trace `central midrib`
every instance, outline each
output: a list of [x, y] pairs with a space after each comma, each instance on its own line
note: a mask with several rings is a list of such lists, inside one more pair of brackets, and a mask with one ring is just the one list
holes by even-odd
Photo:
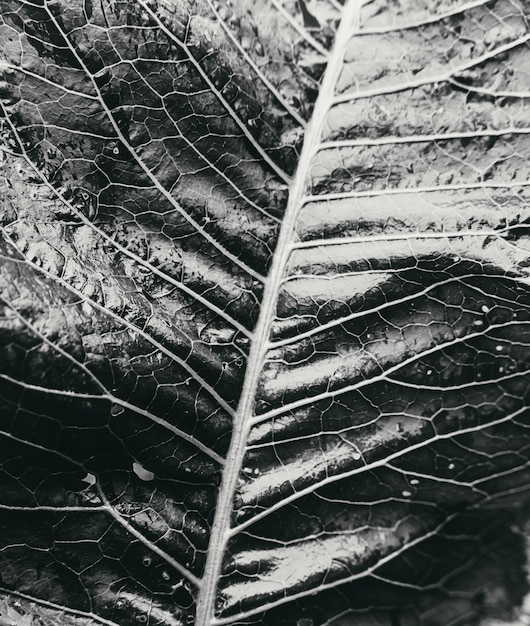
[[293, 181], [270, 272], [265, 285], [262, 304], [249, 355], [243, 388], [234, 421], [231, 443], [227, 454], [225, 470], [222, 478], [203, 577], [197, 605], [196, 626], [214, 626], [217, 588], [227, 544], [230, 536], [232, 508], [236, 486], [244, 457], [261, 369], [268, 349], [269, 331], [275, 312], [279, 288], [291, 250], [291, 244], [299, 209], [303, 198], [313, 156], [318, 149], [324, 120], [333, 100], [334, 90], [341, 68], [346, 45], [351, 36], [363, 0], [348, 0], [344, 7], [342, 17], [310, 122], [307, 127], [302, 150], [296, 173]]

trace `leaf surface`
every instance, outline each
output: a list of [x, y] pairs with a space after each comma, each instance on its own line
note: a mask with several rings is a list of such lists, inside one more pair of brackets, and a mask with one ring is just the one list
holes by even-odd
[[1, 579], [6, 611], [55, 623], [103, 624], [200, 625], [255, 623], [305, 626], [478, 624], [484, 615], [508, 616], [525, 591], [523, 551], [529, 478], [528, 400], [530, 327], [528, 210], [528, 9], [522, 0], [479, 2], [298, 1], [53, 2], [3, 1], [0, 13], [3, 168], [0, 253]]

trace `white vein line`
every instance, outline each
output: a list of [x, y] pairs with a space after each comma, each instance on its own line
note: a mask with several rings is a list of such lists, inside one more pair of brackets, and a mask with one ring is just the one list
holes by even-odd
[[200, 64], [197, 60], [191, 53], [188, 47], [173, 34], [165, 25], [156, 13], [142, 0], [137, 0], [139, 5], [156, 21], [160, 30], [184, 52], [192, 64], [218, 100], [230, 115], [236, 124], [256, 151], [278, 177], [288, 185], [291, 179], [271, 158], [258, 143], [233, 108], [219, 91], [205, 72]]
[[[97, 96], [77, 91], [78, 90], [71, 89], [64, 85], [55, 82], [41, 75], [39, 75], [33, 72], [26, 67], [22, 66], [17, 66], [3, 60], [0, 60], [0, 71], [5, 70], [18, 72], [24, 74], [41, 82], [48, 84], [56, 89], [83, 99], [98, 101]], [[15, 86], [19, 88], [19, 85]]]
[[83, 618], [90, 619], [106, 626], [120, 626], [118, 623], [108, 620], [97, 615], [95, 613], [83, 611], [63, 605], [61, 605], [26, 594], [19, 591], [9, 589], [4, 587], [0, 587], [0, 591], [6, 595], [11, 595], [19, 597], [36, 604], [39, 604], [48, 608]]
[[222, 309], [199, 294], [181, 282], [163, 272], [117, 242], [108, 235], [87, 218], [84, 214], [67, 201], [62, 194], [52, 186], [44, 175], [26, 154], [19, 136], [15, 128], [12, 124], [1, 102], [0, 104], [5, 115], [8, 123], [15, 135], [23, 151], [22, 156], [0, 147], [0, 152], [4, 151], [14, 157], [22, 157], [43, 182], [46, 187], [73, 213], [87, 226], [96, 233], [117, 249], [140, 265], [148, 269], [168, 283], [187, 294], [218, 315], [238, 330], [247, 337], [250, 337], [252, 333], [245, 327]]
[[364, 567], [361, 572], [344, 577], [338, 579], [329, 583], [322, 583], [316, 589], [312, 587], [308, 589], [289, 595], [267, 603], [263, 603], [258, 607], [243, 611], [225, 618], [216, 618], [212, 620], [212, 626], [224, 626], [239, 620], [248, 618], [258, 613], [262, 613], [283, 604], [297, 600], [327, 589], [331, 589], [349, 582], [370, 576], [375, 571], [413, 547], [432, 537], [437, 536], [445, 525], [454, 519], [458, 517], [459, 513], [455, 513], [448, 516], [432, 530], [410, 541], [386, 556], [381, 558], [373, 565], [368, 567]]
[[307, 123], [301, 116], [286, 100], [280, 93], [277, 88], [273, 85], [246, 51], [240, 44], [219, 14], [212, 1], [213, 0], [206, 0], [212, 12], [217, 18], [220, 25], [233, 44], [241, 55], [252, 68], [259, 78], [272, 94], [275, 98], [294, 120], [304, 129]]
[[474, 131], [460, 132], [454, 132], [442, 134], [436, 134], [384, 137], [369, 139], [351, 139], [331, 141], [325, 141], [320, 144], [320, 150], [326, 150], [359, 147], [365, 147], [385, 145], [394, 145], [414, 143], [441, 142], [464, 139], [466, 138], [475, 139], [479, 137], [499, 137], [510, 134], [530, 134], [530, 127], [509, 127], [501, 129], [490, 129]]
[[[326, 323], [288, 338], [268, 342], [269, 349], [274, 349], [298, 342], [336, 327], [349, 322], [355, 319], [364, 318], [392, 307], [404, 304], [425, 296], [431, 292], [443, 286], [453, 283], [462, 283], [473, 291], [478, 292], [488, 298], [493, 296], [481, 290], [474, 285], [463, 281], [475, 278], [484, 278], [479, 274], [465, 274], [453, 276], [445, 280], [434, 283], [418, 291], [398, 299], [384, 302], [379, 305], [366, 310], [357, 311], [348, 315], [333, 319]], [[497, 300], [506, 300], [495, 296]], [[501, 276], [504, 279], [510, 277]], [[381, 273], [386, 273], [382, 269]]]
[[[3, 233], [5, 238], [23, 258], [18, 260], [18, 262], [24, 262], [31, 267], [37, 272], [41, 274], [63, 286], [67, 290], [79, 297], [81, 302], [88, 302], [90, 305], [140, 336], [162, 353], [177, 363], [191, 375], [193, 379], [201, 385], [219, 404], [229, 415], [234, 415], [234, 410], [207, 381], [202, 378], [186, 361], [164, 346], [152, 337], [146, 332], [102, 305], [90, 298], [74, 287], [62, 278], [40, 267], [25, 257], [21, 252], [8, 234], [4, 232], [4, 228], [0, 228]], [[11, 261], [17, 262], [16, 258]]]
[[[166, 135], [161, 139], [152, 140], [152, 143], [158, 143], [163, 146], [165, 141], [174, 139], [181, 140], [197, 155], [198, 159], [216, 174], [247, 204], [255, 209], [265, 217], [274, 222], [279, 223], [280, 219], [267, 212], [267, 210], [248, 197], [229, 177], [224, 171], [220, 169], [210, 160], [205, 155], [194, 143], [187, 138], [185, 134], [181, 131], [178, 123], [173, 119], [164, 105], [163, 112], [172, 123], [178, 134], [176, 135]], [[226, 138], [222, 136], [211, 134], [211, 137]], [[235, 168], [236, 164], [232, 164], [226, 168], [228, 169], [233, 166]], [[145, 79], [138, 73], [141, 79]], [[144, 145], [137, 147], [148, 147]], [[175, 182], [175, 186], [179, 183]], [[220, 157], [225, 156], [220, 154]]]
[[212, 626], [216, 609], [217, 587], [231, 527], [233, 500], [246, 449], [255, 399], [261, 373], [262, 364], [266, 354], [271, 324], [275, 314], [278, 289], [288, 261], [290, 252], [289, 244], [294, 234], [297, 219], [305, 189], [307, 176], [329, 107], [328, 102], [341, 69], [346, 45], [346, 33], [354, 21], [358, 21], [360, 5], [356, 0], [349, 0], [336, 36], [335, 42], [315, 105], [314, 112], [306, 133], [300, 159], [294, 180], [269, 275], [265, 288], [254, 338], [250, 352], [244, 381], [236, 416], [233, 422], [232, 438], [227, 456], [227, 467], [222, 476], [204, 573], [205, 584], [197, 605], [196, 626]]
[[[530, 40], [530, 34], [519, 38], [507, 44], [498, 47], [486, 54], [480, 56], [467, 63], [457, 66], [442, 74], [421, 79], [412, 80], [389, 86], [352, 93], [348, 93], [340, 94], [335, 96], [332, 104], [337, 104], [382, 95], [395, 93], [434, 83], [438, 83], [449, 80], [457, 74], [474, 67], [494, 58], [503, 53], [522, 45]], [[357, 35], [363, 35], [360, 31]]]
[[[516, 450], [516, 456], [518, 456], [520, 460], [520, 464], [502, 471], [495, 472], [492, 476], [484, 476], [472, 482], [472, 486], [484, 485], [486, 486], [494, 480], [511, 476], [530, 467], [530, 461], [523, 458], [520, 454], [528, 451], [528, 445]], [[490, 501], [506, 495], [512, 492], [516, 493], [520, 490], [529, 490], [530, 486], [528, 484], [518, 487], [508, 488], [501, 492], [485, 492], [486, 496], [486, 503]], [[505, 456], [511, 453], [503, 452], [499, 452], [489, 457], [494, 459], [496, 458]]]
[[4, 510], [14, 512], [33, 512], [40, 513], [38, 512], [63, 513], [107, 513], [108, 511], [107, 506], [69, 506], [65, 505], [64, 507], [56, 506], [39, 505], [37, 506], [24, 506], [0, 504], [0, 510]]
[[507, 322], [499, 324], [492, 324], [478, 331], [469, 333], [435, 345], [429, 348], [417, 353], [406, 359], [390, 367], [379, 374], [333, 390], [328, 390], [287, 403], [282, 404], [282, 406], [258, 415], [252, 419], [252, 425], [261, 423], [279, 415], [322, 400], [337, 397], [387, 379], [388, 375], [392, 374], [426, 356], [481, 336], [488, 332], [507, 327], [523, 325], [527, 323], [516, 320], [511, 320]]
[[[196, 586], [200, 587], [201, 581], [190, 571], [179, 563], [172, 557], [157, 546], [128, 523], [115, 509], [110, 503], [102, 489], [98, 481], [96, 481], [95, 486], [107, 512], [123, 527], [134, 536], [149, 549], [153, 551]], [[31, 441], [20, 438], [6, 431], [0, 430], [0, 434], [12, 440], [22, 444], [59, 457], [76, 466], [83, 470], [83, 472], [88, 473], [86, 467], [81, 463], [59, 451], [51, 449]]]
[[183, 576], [193, 583], [197, 588], [201, 587], [202, 581], [190, 571], [154, 543], [148, 539], [125, 519], [117, 511], [110, 503], [98, 481], [95, 485], [101, 499], [107, 507], [109, 513], [116, 521], [119, 524], [135, 537], [149, 549], [156, 554], [173, 567]]
[[[87, 137], [108, 142], [113, 140], [116, 137], [105, 135], [99, 135], [96, 133], [85, 130], [80, 130], [66, 127], [62, 127], [56, 124], [46, 123], [45, 128], [55, 129], [59, 131], [73, 135], [78, 135], [87, 139]], [[19, 128], [32, 131], [41, 129], [44, 127], [42, 123], [31, 123], [29, 124], [20, 124]], [[93, 159], [88, 159], [84, 157], [73, 157], [68, 160], [75, 162], [76, 161], [85, 161], [93, 164]], [[67, 160], [66, 157], [63, 162]], [[56, 151], [60, 153], [60, 150]], [[3, 109], [3, 104], [1, 103]]]
[[[444, 386], [440, 385], [430, 385], [419, 383], [411, 383], [389, 376], [388, 381], [394, 385], [410, 389], [429, 391], [440, 393], [470, 389], [475, 389], [479, 387], [484, 387], [514, 381], [520, 378], [524, 378], [530, 373], [530, 369], [526, 369], [509, 373], [503, 376], [497, 376], [491, 379], [484, 379], [471, 381], [470, 382]], [[490, 339], [500, 342], [506, 341], [504, 339], [494, 338]], [[530, 348], [529, 344], [518, 344], [523, 346]], [[507, 351], [504, 356], [510, 356]], [[503, 353], [494, 356], [503, 356]], [[508, 390], [505, 392], [508, 394]]]
[[[442, 581], [435, 583], [420, 585], [415, 585], [411, 583], [407, 583], [399, 580], [395, 581], [377, 574], [373, 573], [369, 576], [373, 579], [400, 588], [413, 590], [423, 592], [437, 590], [444, 590], [448, 580], [456, 576], [460, 573], [469, 572], [470, 568], [470, 564], [468, 563], [458, 568], [451, 570], [451, 574], [444, 576]], [[475, 616], [473, 609], [469, 609], [466, 613], [459, 614], [455, 621], [450, 622], [447, 626], [458, 626], [458, 623], [472, 623]], [[453, 591], [451, 595], [454, 598], [458, 594]], [[463, 622], [464, 619], [473, 620], [470, 622]], [[459, 595], [463, 596], [466, 594], [462, 593]]]
[[[71, 355], [66, 352], [43, 335], [28, 321], [6, 300], [0, 296], [0, 300], [4, 301], [16, 315], [20, 321], [30, 329], [40, 340], [74, 364], [75, 367], [79, 368], [102, 390], [102, 394], [98, 395], [94, 394], [94, 399], [101, 399], [110, 401], [134, 412], [149, 418], [168, 430], [181, 437], [190, 443], [213, 459], [224, 465], [224, 459], [211, 450], [197, 439], [192, 437], [186, 433], [177, 428], [172, 426], [164, 420], [153, 415], [128, 402], [121, 400], [110, 393], [100, 380], [82, 363], [78, 361]], [[72, 392], [71, 396], [66, 392], [62, 392], [57, 390], [45, 389], [48, 394], [52, 393], [72, 397], [92, 398], [92, 394], [80, 394]], [[2, 374], [2, 378], [8, 379], [15, 383], [20, 382]], [[24, 383], [27, 387], [38, 389], [38, 387]]]
[[422, 440], [383, 457], [377, 460], [341, 473], [327, 476], [271, 505], [266, 509], [261, 511], [252, 517], [231, 529], [231, 536], [235, 536], [243, 530], [289, 504], [315, 491], [320, 488], [347, 478], [380, 468], [388, 467], [391, 462], [440, 441], [459, 437], [466, 434], [483, 431], [513, 420], [517, 416], [525, 414], [529, 409], [525, 405], [515, 411], [498, 419], [440, 434], [435, 431], [435, 435]]
[[224, 256], [230, 260], [244, 271], [260, 281], [263, 281], [263, 276], [226, 249], [222, 244], [204, 230], [189, 214], [184, 211], [167, 190], [158, 180], [150, 169], [143, 161], [137, 153], [135, 149], [126, 138], [123, 134], [112, 113], [106, 104], [94, 77], [89, 71], [53, 14], [45, 4], [46, 9], [51, 21], [62, 36], [69, 49], [79, 64], [84, 70], [90, 81], [102, 107], [117, 136], [133, 157], [136, 162], [151, 181], [154, 186], [157, 190], [186, 221], [195, 228], [196, 232], [199, 234]]
[[57, 352], [84, 372], [105, 394], [110, 395], [103, 384], [84, 364], [78, 361], [71, 355], [46, 337], [39, 331], [16, 309], [12, 303], [0, 295], [0, 301], [4, 303], [28, 329], [44, 343], [52, 348], [56, 352]]
[[[181, 140], [196, 154], [199, 160], [215, 173], [247, 204], [272, 221], [279, 223], [280, 220], [247, 196], [244, 191], [235, 184], [224, 171], [220, 169], [191, 141], [186, 136], [181, 130], [178, 122], [170, 114], [164, 102], [166, 95], [160, 94], [146, 81], [144, 76], [138, 70], [132, 61], [122, 61], [124, 65], [128, 64], [132, 66], [139, 79], [143, 82], [147, 89], [155, 93], [158, 98], [163, 102], [162, 107], [156, 109], [165, 115], [177, 132], [177, 135], [165, 135], [161, 138], [157, 139], [152, 139], [146, 144], [139, 144], [137, 148], [145, 148], [152, 144], [157, 144], [164, 147], [165, 141], [174, 139]], [[225, 139], [235, 138], [233, 134], [225, 136], [213, 133], [208, 136], [212, 138]], [[128, 106], [133, 110], [139, 108], [133, 104]], [[180, 120], [185, 122], [188, 115]]]
[[[494, 509], [499, 508], [494, 503], [496, 499], [501, 499], [507, 496], [512, 496], [516, 494], [527, 493], [530, 488], [527, 483], [523, 485], [492, 494], [486, 502], [481, 505], [485, 509], [489, 508], [491, 502]], [[513, 473], [517, 473], [524, 470], [528, 469], [529, 465], [527, 462], [523, 465], [513, 470]]]
[[329, 55], [329, 52], [316, 40], [309, 34], [305, 28], [297, 22], [289, 12], [282, 6], [278, 0], [269, 0], [272, 4], [282, 16], [300, 36], [320, 54], [326, 59]]
[[410, 23], [406, 23], [401, 25], [397, 24], [390, 26], [385, 26], [362, 29], [359, 33], [352, 33], [352, 36], [358, 34], [369, 35], [393, 33], [397, 31], [414, 29], [438, 23], [443, 20], [463, 13], [469, 10], [476, 8], [485, 7], [492, 2], [489, 0], [479, 0], [477, 1], [468, 3], [460, 6], [454, 10], [441, 13], [421, 21]]
[[[93, 374], [92, 377], [95, 383], [99, 383], [102, 388], [103, 394], [93, 394], [83, 393], [44, 387], [15, 379], [5, 374], [0, 374], [0, 379], [3, 379], [11, 383], [29, 390], [44, 393], [48, 395], [54, 395], [76, 399], [87, 399], [97, 401], [105, 401], [113, 403], [144, 417], [166, 429], [192, 445], [221, 465], [224, 465], [225, 459], [202, 443], [201, 441], [156, 415], [133, 404], [123, 400], [110, 393]], [[53, 343], [44, 338], [48, 346], [55, 347]], [[31, 330], [35, 331], [34, 327], [27, 325]], [[77, 367], [78, 363], [74, 358], [73, 362]]]
[[[347, 426], [339, 430], [325, 430], [317, 432], [312, 432], [294, 437], [277, 437], [273, 435], [269, 441], [258, 441], [247, 446], [247, 450], [260, 450], [268, 448], [276, 448], [283, 445], [322, 438], [327, 439], [338, 438], [343, 439], [344, 435], [350, 434], [354, 431], [362, 431], [376, 424], [382, 418], [395, 415], [396, 411], [387, 413], [383, 411], [363, 423]], [[463, 383], [458, 385], [436, 386], [408, 383], [389, 377], [389, 381], [392, 385], [404, 387], [416, 390], [434, 391], [440, 394], [455, 391], [463, 391], [483, 386], [484, 387], [510, 382], [519, 378], [526, 378], [530, 370], [524, 370], [501, 377], [489, 380], [472, 381], [468, 383]], [[502, 390], [505, 397], [509, 397], [516, 400], [520, 400], [520, 398], [511, 393], [509, 389], [503, 388]], [[400, 414], [417, 421], [426, 419], [418, 416], [400, 411]], [[458, 405], [447, 405], [446, 410], [454, 410], [462, 407]], [[373, 405], [363, 394], [363, 397], [369, 404]]]
[[499, 90], [494, 90], [482, 87], [468, 85], [458, 82], [458, 80], [454, 78], [449, 78], [447, 81], [466, 91], [478, 93], [498, 98], [508, 98], [523, 99], [530, 98], [530, 91], [526, 92], [522, 91], [518, 92], [514, 92]]
[[[294, 243], [292, 249], [303, 249], [319, 247], [325, 248], [329, 246], [344, 245], [359, 243], [398, 241], [433, 239], [455, 239], [473, 237], [498, 237], [512, 229], [521, 226], [519, 223], [514, 225], [497, 230], [492, 229], [451, 231], [431, 232], [412, 231], [399, 234], [395, 234], [371, 236], [356, 236], [334, 237], [327, 239], [312, 239]], [[289, 277], [295, 279], [297, 275], [293, 275]]]
[[[440, 483], [468, 489], [486, 498], [489, 493], [478, 488], [478, 485], [485, 481], [490, 480], [490, 477], [486, 478], [478, 479], [474, 481], [468, 481], [464, 482], [451, 478], [443, 477], [436, 475], [431, 475], [399, 467], [390, 463], [387, 467], [408, 479], [410, 477], [424, 480], [428, 483]], [[412, 488], [418, 488], [418, 485], [411, 485]], [[513, 469], [507, 471], [507, 473], [513, 472]], [[494, 474], [496, 478], [499, 474]]]
[[319, 195], [309, 195], [303, 200], [304, 204], [315, 202], [319, 202], [366, 197], [386, 197], [395, 195], [412, 194], [417, 195], [423, 193], [428, 193], [444, 191], [453, 191], [487, 189], [512, 189], [529, 186], [530, 181], [521, 181], [512, 183], [501, 182], [495, 183], [476, 183], [417, 187], [401, 188], [392, 188], [379, 190], [353, 191], [330, 193]]

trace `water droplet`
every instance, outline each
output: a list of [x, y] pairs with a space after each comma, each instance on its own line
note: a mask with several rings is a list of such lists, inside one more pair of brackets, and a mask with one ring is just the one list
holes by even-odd
[[138, 619], [138, 621], [142, 623], [146, 623], [147, 621], [147, 616], [145, 615], [139, 615], [137, 619]]
[[495, 348], [497, 352], [501, 352], [504, 349], [502, 345], [497, 345]]
[[448, 467], [449, 470], [451, 470], [455, 469], [455, 465], [454, 463], [450, 463]]
[[482, 305], [481, 307], [481, 311], [484, 313], [488, 313], [490, 310], [490, 308], [486, 305]]
[[482, 327], [484, 324], [485, 323], [481, 320], [475, 320], [473, 323], [474, 326], [478, 327]]
[[122, 600], [118, 600], [116, 604], [116, 607], [119, 609], [123, 608], [125, 606], [125, 602]]
[[410, 482], [411, 485], [417, 485], [419, 484], [419, 480], [415, 479], [411, 479]]
[[163, 570], [161, 574], [162, 579], [166, 581], [169, 581], [170, 579], [170, 574], [165, 570]]
[[110, 414], [113, 416], [117, 416], [123, 413], [124, 412], [124, 408], [122, 406], [115, 404], [114, 403], [111, 407]]
[[134, 462], [132, 468], [134, 472], [141, 480], [146, 481], [150, 481], [155, 478], [155, 474], [152, 472], [144, 468], [140, 463]]
[[359, 461], [361, 458], [361, 454], [359, 452], [356, 452], [352, 453], [352, 459], [355, 461]]
[[427, 375], [429, 376], [433, 374], [433, 370], [432, 369], [428, 369], [426, 372]]
[[409, 497], [413, 494], [409, 491], [405, 490], [402, 492], [402, 496], [405, 497]]
[[119, 155], [120, 149], [119, 151], [119, 147], [115, 146], [112, 151], [114, 155]]
[[152, 561], [151, 557], [147, 555], [145, 556], [144, 556], [142, 560], [142, 564], [146, 567], [148, 567], [151, 565]]
[[256, 467], [257, 468], [254, 468], [253, 473], [256, 477], [257, 476], [260, 474], [260, 470]]

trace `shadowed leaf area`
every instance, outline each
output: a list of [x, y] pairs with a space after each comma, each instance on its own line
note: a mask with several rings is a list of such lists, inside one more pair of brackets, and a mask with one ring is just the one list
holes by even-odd
[[83, 0], [0, 0], [0, 626], [251, 626], [486, 626], [524, 622], [530, 497], [530, 395], [529, 9], [525, 0], [345, 0]]

